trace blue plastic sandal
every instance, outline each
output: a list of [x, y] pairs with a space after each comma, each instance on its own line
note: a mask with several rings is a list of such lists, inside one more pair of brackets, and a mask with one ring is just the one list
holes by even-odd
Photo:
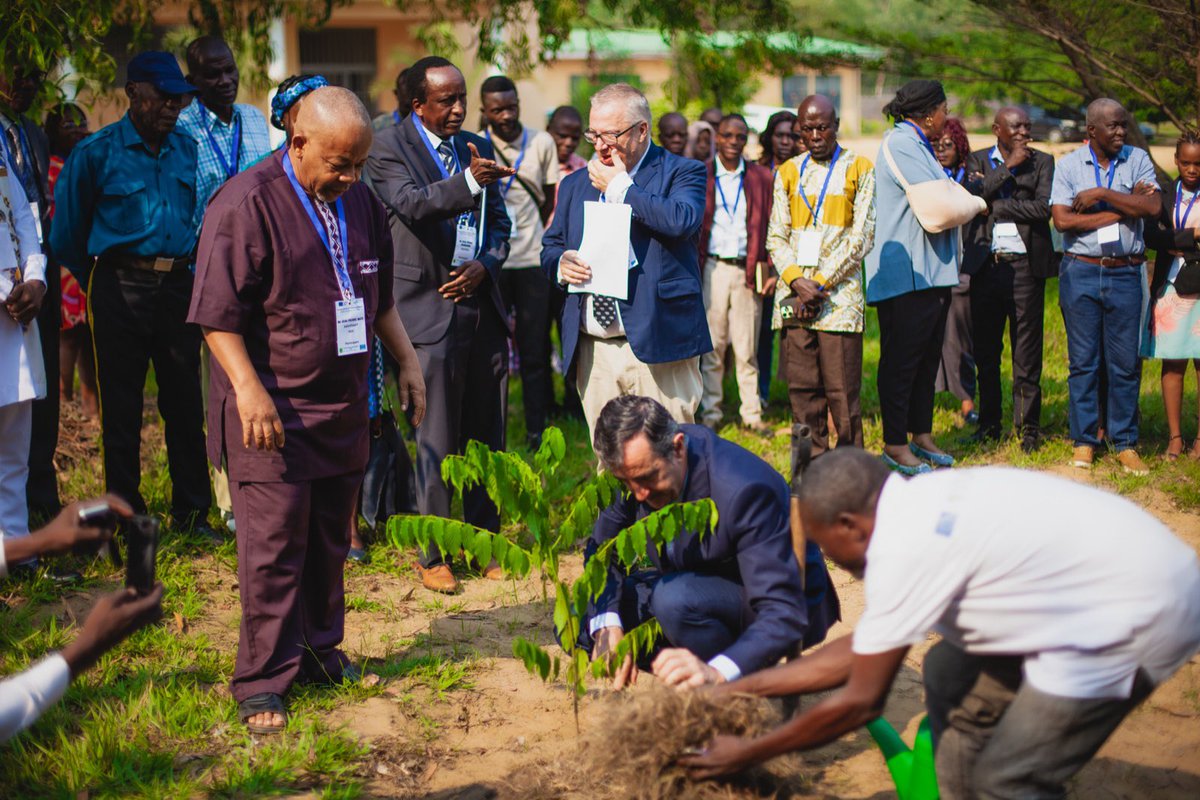
[[956, 460], [950, 455], [942, 453], [934, 453], [921, 447], [914, 442], [910, 442], [909, 447], [910, 451], [916, 456], [921, 459], [929, 462], [935, 466], [940, 467], [952, 467]]
[[934, 472], [931, 466], [925, 462], [915, 466], [910, 466], [904, 465], [898, 462], [885, 453], [880, 455], [883, 461], [890, 469], [903, 475], [910, 476]]

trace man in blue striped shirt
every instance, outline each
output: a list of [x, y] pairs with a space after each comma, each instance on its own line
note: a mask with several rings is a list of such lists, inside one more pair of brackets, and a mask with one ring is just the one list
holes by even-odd
[[[186, 52], [188, 79], [200, 95], [180, 113], [177, 130], [195, 140], [197, 153], [195, 225], [198, 237], [208, 201], [229, 178], [258, 162], [271, 151], [267, 124], [260, 111], [253, 106], [235, 103], [240, 83], [240, 74], [231, 50], [223, 40], [214, 36], [204, 36], [191, 41]], [[236, 530], [227, 478], [223, 468], [214, 471], [213, 487], [216, 504], [230, 530]], [[207, 386], [209, 359], [206, 346], [201, 349], [202, 386]], [[201, 399], [208, 400], [205, 392]]]

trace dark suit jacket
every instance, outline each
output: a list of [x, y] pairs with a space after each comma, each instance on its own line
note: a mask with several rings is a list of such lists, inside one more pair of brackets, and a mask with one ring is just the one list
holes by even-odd
[[[417, 117], [411, 114], [400, 123], [377, 133], [366, 164], [367, 176], [376, 194], [386, 204], [394, 247], [394, 299], [413, 344], [433, 344], [446, 334], [455, 313], [455, 303], [440, 296], [437, 290], [449, 280], [456, 233], [456, 220], [462, 213], [475, 210], [477, 222], [481, 196], [486, 204], [486, 228], [479, 258], [491, 276], [476, 290], [476, 301], [493, 303], [502, 320], [508, 317], [499, 292], [499, 272], [509, 252], [510, 221], [497, 182], [486, 187], [479, 197], [472, 197], [462, 171], [445, 179], [416, 128]], [[466, 144], [473, 143], [483, 158], [494, 158], [492, 146], [483, 138], [464, 131], [452, 137], [463, 169], [472, 159]]]
[[[1175, 191], [1170, 190], [1161, 192], [1162, 200], [1162, 208], [1158, 217], [1153, 220], [1147, 220], [1144, 229], [1146, 246], [1156, 251], [1155, 263], [1151, 283], [1151, 297], [1156, 298], [1164, 283], [1174, 258], [1170, 251], [1181, 251], [1187, 262], [1200, 261], [1200, 249], [1195, 238], [1195, 231], [1189, 228], [1176, 230], [1174, 224]], [[1200, 199], [1192, 210], [1193, 214], [1200, 213]]]
[[[648, 545], [647, 554], [656, 567], [664, 572], [685, 571], [722, 576], [743, 585], [743, 618], [749, 622], [738, 639], [724, 653], [746, 674], [770, 666], [806, 637], [809, 605], [837, 602], [820, 550], [811, 542], [806, 553], [806, 593], [802, 589], [790, 535], [788, 486], [778, 472], [762, 459], [700, 425], [682, 425], [687, 437], [688, 472], [681, 501], [712, 498], [720, 515], [716, 531], [700, 537], [696, 532], [682, 531], [674, 541], [673, 556]], [[630, 493], [620, 493], [600, 515], [586, 549], [587, 555], [631, 524], [653, 510], [635, 500]], [[624, 573], [616, 568], [610, 570], [608, 585], [592, 606], [592, 613], [618, 613]], [[821, 616], [832, 624], [838, 613]]]
[[989, 157], [992, 147], [970, 153], [966, 163], [966, 174], [983, 173], [983, 180], [968, 180], [966, 186], [972, 193], [982, 197], [989, 203], [990, 214], [972, 219], [964, 233], [964, 253], [962, 271], [968, 274], [977, 272], [990, 255], [994, 222], [1014, 222], [1028, 253], [1030, 269], [1035, 276], [1052, 277], [1057, 275], [1059, 257], [1054, 252], [1049, 228], [1050, 212], [1049, 201], [1053, 180], [1054, 158], [1031, 148], [1029, 158], [1012, 173], [1003, 164], [994, 167]]
[[38, 201], [43, 231], [48, 231], [49, 215], [49, 203], [47, 202], [49, 194], [48, 182], [49, 170], [49, 145], [47, 135], [39, 125], [26, 115], [8, 118], [20, 126], [26, 136], [33, 154], [34, 170], [39, 189], [40, 197], [29, 197], [29, 202]]
[[[644, 363], [663, 363], [697, 356], [712, 350], [704, 308], [696, 238], [704, 214], [705, 168], [700, 162], [675, 156], [652, 143], [624, 199], [632, 208], [631, 242], [638, 264], [629, 274], [629, 301], [617, 301], [628, 340], [636, 357]], [[584, 201], [599, 201], [599, 193], [591, 184], [586, 170], [578, 170], [559, 183], [556, 214], [543, 238], [542, 267], [552, 281], [557, 282], [558, 260], [566, 250], [578, 249], [583, 237]], [[585, 294], [568, 294], [562, 317], [563, 354], [569, 368], [575, 361]]]
[[[773, 176], [768, 168], [746, 161], [746, 174], [743, 188], [745, 197], [747, 236], [746, 277], [747, 285], [753, 287], [755, 280], [755, 264], [768, 261], [766, 245], [767, 230], [772, 202]], [[711, 159], [707, 164], [706, 203], [699, 244], [699, 252], [701, 263], [708, 255], [712, 224], [716, 208], [715, 165]]]

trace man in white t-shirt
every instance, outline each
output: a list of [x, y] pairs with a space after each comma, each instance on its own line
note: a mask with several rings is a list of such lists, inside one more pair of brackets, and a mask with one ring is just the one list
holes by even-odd
[[866, 606], [856, 630], [810, 657], [727, 684], [727, 691], [772, 696], [843, 688], [782, 727], [753, 741], [719, 736], [702, 754], [683, 759], [695, 778], [732, 773], [781, 753], [820, 746], [880, 716], [893, 680], [911, 646], [925, 640], [929, 629], [943, 635], [924, 660], [924, 679], [942, 800], [961, 798], [1059, 798], [1065, 783], [1091, 758], [1128, 713], [1200, 649], [1200, 566], [1195, 552], [1152, 517], [1125, 499], [1062, 478], [1001, 467], [941, 472], [904, 481], [861, 450], [844, 449], [827, 454], [807, 471], [801, 497], [805, 529], [829, 558], [865, 579]]

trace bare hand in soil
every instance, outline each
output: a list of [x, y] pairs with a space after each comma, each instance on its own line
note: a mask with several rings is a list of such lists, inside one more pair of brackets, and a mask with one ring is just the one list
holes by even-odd
[[273, 401], [260, 382], [255, 381], [253, 385], [240, 389], [236, 393], [237, 404], [243, 431], [243, 443], [246, 448], [254, 447], [259, 450], [269, 450], [281, 449], [284, 444], [284, 429]]
[[667, 685], [679, 689], [696, 688], [709, 684], [723, 683], [725, 679], [721, 673], [685, 648], [668, 648], [659, 653], [652, 665], [653, 673]]
[[[593, 660], [610, 657], [623, 637], [623, 629], [616, 627], [606, 627], [597, 632], [592, 655]], [[638, 669], [631, 656], [627, 655], [619, 667], [614, 671], [612, 688], [617, 691], [621, 690], [627, 685], [637, 683]]]
[[739, 773], [751, 764], [745, 754], [746, 748], [743, 740], [735, 736], [718, 735], [706, 746], [701, 754], [684, 756], [677, 762], [687, 769], [689, 777], [694, 780], [704, 780]]

